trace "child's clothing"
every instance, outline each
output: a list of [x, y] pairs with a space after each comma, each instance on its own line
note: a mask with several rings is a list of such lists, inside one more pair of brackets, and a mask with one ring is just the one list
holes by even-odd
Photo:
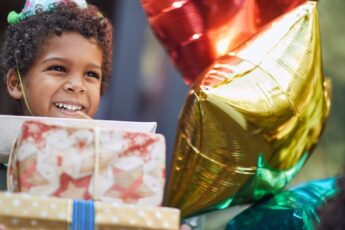
[[3, 164], [0, 163], [0, 191], [2, 191], [6, 190], [6, 175], [7, 167]]

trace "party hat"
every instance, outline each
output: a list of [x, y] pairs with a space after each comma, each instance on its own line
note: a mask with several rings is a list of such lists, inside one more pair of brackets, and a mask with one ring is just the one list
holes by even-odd
[[25, 5], [21, 13], [17, 13], [14, 11], [10, 12], [7, 19], [9, 24], [15, 24], [28, 17], [36, 14], [39, 13], [52, 10], [55, 7], [60, 3], [66, 3], [69, 1], [74, 2], [81, 8], [86, 8], [88, 3], [84, 0], [26, 0]]

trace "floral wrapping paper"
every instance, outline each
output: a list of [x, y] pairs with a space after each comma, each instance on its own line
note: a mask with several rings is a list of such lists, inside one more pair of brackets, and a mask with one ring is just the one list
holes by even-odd
[[[27, 194], [8, 193], [0, 193], [0, 223], [5, 226], [7, 230], [16, 229], [73, 229], [72, 222], [75, 229], [87, 229], [81, 226], [86, 223], [78, 222], [78, 218], [73, 219], [73, 200], [60, 198], [31, 196]], [[115, 229], [131, 230], [138, 229], [146, 230], [150, 229], [169, 230], [178, 230], [180, 218], [179, 216], [180, 212], [176, 209], [161, 207], [144, 207], [133, 205], [120, 205], [115, 203], [111, 204], [100, 202], [94, 202], [94, 216], [86, 216], [87, 220], [93, 219], [95, 226], [88, 226], [88, 229], [98, 229], [98, 230]], [[93, 203], [91, 200], [89, 203]]]
[[163, 135], [138, 132], [127, 132], [108, 129], [100, 129], [96, 127], [84, 128], [73, 128], [47, 124], [35, 121], [28, 121], [23, 124], [21, 133], [12, 149], [7, 178], [9, 191], [28, 193], [34, 195], [40, 195], [62, 197], [75, 199], [109, 201], [119, 204], [131, 204], [157, 206], [162, 202], [165, 173], [165, 141]]

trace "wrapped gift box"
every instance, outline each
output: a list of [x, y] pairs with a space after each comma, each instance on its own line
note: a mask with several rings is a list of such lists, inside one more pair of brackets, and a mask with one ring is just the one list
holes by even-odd
[[5, 226], [7, 230], [16, 229], [69, 229], [73, 230], [80, 229], [86, 230], [124, 229], [128, 230], [141, 229], [157, 229], [162, 230], [167, 229], [171, 230], [178, 229], [180, 218], [179, 216], [180, 212], [176, 209], [160, 207], [146, 207], [131, 205], [126, 205], [110, 204], [101, 202], [85, 201], [75, 201], [68, 199], [49, 197], [37, 197], [26, 194], [4, 193], [0, 193], [0, 223]]
[[[73, 127], [77, 127], [90, 126], [90, 120], [84, 119], [60, 118], [45, 117], [27, 116], [0, 115], [0, 130], [2, 130], [0, 133], [0, 162], [7, 162], [11, 147], [13, 143], [19, 134], [23, 123], [30, 120], [39, 121], [49, 124], [61, 125]], [[126, 131], [145, 132], [154, 133], [157, 126], [156, 122], [137, 122], [121, 121], [99, 120], [92, 120], [91, 122], [102, 128], [107, 127], [111, 127], [115, 130]]]
[[18, 192], [24, 192], [34, 195], [40, 195], [62, 197], [75, 199], [109, 201], [121, 204], [127, 203], [139, 205], [159, 206], [162, 202], [165, 173], [165, 141], [163, 135], [138, 132], [128, 132], [90, 126], [90, 128], [82, 127], [75, 128], [56, 125], [51, 125], [36, 121], [28, 121], [23, 124], [21, 132], [14, 146], [10, 157], [7, 181], [9, 191]]

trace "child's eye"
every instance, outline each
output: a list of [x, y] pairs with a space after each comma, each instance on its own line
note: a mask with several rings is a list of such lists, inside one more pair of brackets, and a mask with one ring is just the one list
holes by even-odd
[[48, 71], [53, 71], [62, 72], [66, 72], [66, 68], [65, 67], [56, 65], [57, 66], [50, 66], [48, 69]]
[[89, 71], [85, 74], [89, 77], [91, 77], [99, 80], [100, 79], [100, 75], [98, 73], [91, 71]]

